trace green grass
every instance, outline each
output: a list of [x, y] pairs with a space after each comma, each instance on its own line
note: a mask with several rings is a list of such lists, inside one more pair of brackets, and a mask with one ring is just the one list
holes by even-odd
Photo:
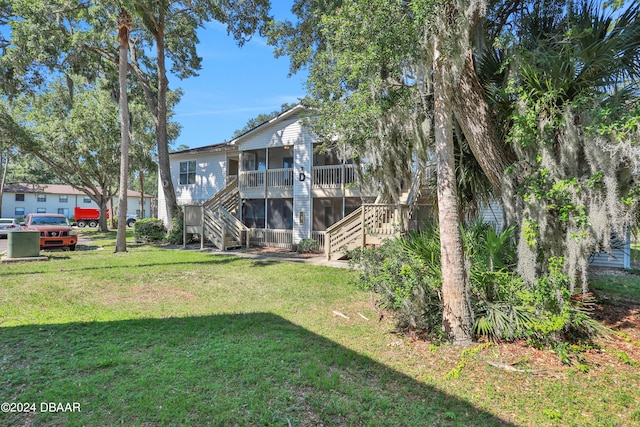
[[631, 270], [631, 274], [615, 276], [611, 275], [594, 277], [589, 286], [596, 291], [601, 296], [616, 300], [631, 301], [640, 303], [640, 270]]
[[[614, 300], [630, 301], [640, 304], [640, 269], [636, 268], [632, 268], [627, 274], [615, 275], [595, 275], [591, 277], [590, 286], [596, 293], [600, 297]], [[637, 263], [640, 264], [640, 244], [636, 243], [631, 245], [631, 259], [633, 264]]]
[[640, 263], [640, 243], [632, 243], [631, 246], [631, 261], [636, 263]]
[[[621, 371], [603, 369], [600, 373], [533, 375], [504, 372], [486, 366], [485, 359], [498, 357], [496, 345], [469, 353], [457, 380], [446, 375], [460, 363], [461, 349], [446, 346], [423, 348], [394, 333], [391, 318], [378, 322], [368, 294], [355, 290], [348, 270], [132, 245], [127, 253], [113, 254], [112, 235], [99, 242], [105, 249], [79, 247], [77, 252], [48, 252], [50, 261], [0, 265], [0, 402], [36, 403], [37, 414], [0, 413], [0, 425], [270, 425], [279, 426], [356, 425], [387, 426], [462, 425], [632, 425], [638, 417], [636, 402], [640, 401], [640, 373], [631, 365]], [[79, 403], [82, 411], [70, 413], [39, 412], [41, 402]], [[335, 316], [335, 310], [349, 317]]]

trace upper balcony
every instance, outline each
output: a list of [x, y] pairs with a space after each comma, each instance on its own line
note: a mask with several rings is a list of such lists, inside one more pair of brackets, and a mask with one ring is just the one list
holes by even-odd
[[341, 164], [339, 165], [334, 165], [314, 166], [312, 172], [312, 188], [317, 189], [343, 188], [357, 181], [357, 166], [352, 164]]
[[[276, 147], [274, 148], [253, 150], [242, 152], [238, 177], [238, 185], [243, 197], [250, 198], [279, 197], [293, 197], [293, 189], [295, 181], [300, 179], [296, 173], [300, 168], [294, 166], [293, 150], [290, 148]], [[337, 163], [336, 159], [323, 154], [314, 156], [314, 165], [310, 173], [305, 176], [311, 181], [311, 191], [314, 197], [334, 197], [359, 195], [359, 190], [356, 184], [358, 176], [358, 166], [350, 163]]]

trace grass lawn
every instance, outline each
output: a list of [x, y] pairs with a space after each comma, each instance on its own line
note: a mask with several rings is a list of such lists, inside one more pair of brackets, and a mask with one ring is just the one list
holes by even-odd
[[[0, 402], [14, 403], [0, 417], [0, 426], [117, 425], [217, 425], [330, 426], [523, 425], [628, 426], [640, 424], [640, 331], [627, 329], [585, 352], [571, 365], [563, 365], [551, 351], [532, 349], [521, 344], [490, 345], [486, 343], [463, 349], [415, 340], [393, 333], [393, 320], [385, 316], [380, 322], [368, 295], [351, 286], [349, 270], [284, 262], [130, 245], [128, 253], [113, 254], [113, 236], [92, 232], [97, 245], [72, 252], [47, 252], [50, 261], [0, 265]], [[488, 365], [488, 361], [515, 363], [522, 369], [542, 369], [536, 373], [507, 371]], [[51, 411], [51, 409], [81, 409], [75, 412]]]
[[603, 275], [599, 275], [592, 280], [591, 285], [593, 289], [600, 293], [603, 297], [617, 301], [625, 301], [629, 300], [635, 302], [640, 302], [640, 269], [634, 267], [640, 265], [640, 244], [636, 243], [631, 245], [631, 255], [632, 267], [631, 274]]

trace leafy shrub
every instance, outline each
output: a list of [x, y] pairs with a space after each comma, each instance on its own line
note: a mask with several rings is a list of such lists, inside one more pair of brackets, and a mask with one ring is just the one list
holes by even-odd
[[318, 253], [319, 251], [319, 247], [318, 242], [313, 239], [302, 239], [297, 245], [297, 252], [302, 254], [303, 253]]
[[136, 242], [153, 242], [162, 241], [165, 237], [166, 229], [162, 221], [156, 218], [142, 218], [144, 219], [137, 220], [134, 225], [134, 234]]
[[381, 308], [393, 311], [400, 329], [412, 329], [436, 335], [441, 335], [441, 328], [442, 304], [439, 291], [441, 284], [440, 276], [429, 272], [432, 266], [419, 257], [405, 249], [405, 242], [401, 239], [387, 241], [379, 247], [369, 247], [350, 251], [350, 266], [359, 270], [357, 285], [362, 289], [374, 292], [380, 297], [378, 304]]
[[543, 344], [551, 344], [555, 342], [587, 339], [600, 334], [607, 334], [608, 330], [601, 324], [589, 316], [593, 301], [591, 296], [579, 294], [572, 296], [570, 292], [570, 279], [568, 275], [562, 272], [565, 259], [561, 257], [553, 257], [548, 260], [549, 272], [544, 276], [538, 279], [535, 287], [531, 292], [531, 304], [535, 307], [537, 315], [536, 320], [532, 325], [530, 333], [530, 341]]
[[[492, 226], [481, 223], [473, 223], [463, 229], [463, 239], [468, 263], [470, 300], [474, 317], [474, 330], [476, 337], [492, 340], [512, 340], [524, 338], [548, 345], [562, 340], [589, 337], [603, 332], [603, 327], [589, 316], [588, 301], [570, 296], [569, 277], [562, 272], [562, 258], [549, 259], [549, 273], [532, 286], [524, 281], [515, 271], [515, 241], [513, 227], [499, 233]], [[424, 232], [412, 234], [408, 237], [386, 242], [378, 248], [358, 249], [350, 252], [352, 268], [359, 269], [358, 284], [360, 288], [377, 293], [380, 307], [393, 311], [399, 328], [409, 328], [431, 333], [440, 334], [442, 317], [440, 250], [438, 227], [434, 224]]]
[[[173, 228], [169, 231], [167, 233], [164, 239], [167, 243], [175, 245], [179, 245], [183, 244], [184, 230], [183, 231], [184, 223], [184, 214], [181, 208], [178, 215], [173, 218]], [[186, 236], [187, 243], [190, 243], [199, 241], [200, 236], [192, 233], [187, 233]]]

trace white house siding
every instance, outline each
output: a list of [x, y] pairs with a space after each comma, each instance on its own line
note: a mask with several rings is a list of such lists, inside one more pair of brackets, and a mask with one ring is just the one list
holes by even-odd
[[312, 226], [312, 214], [311, 181], [311, 173], [313, 161], [313, 151], [311, 137], [308, 134], [300, 138], [294, 147], [294, 163], [295, 167], [294, 174], [293, 223], [293, 243], [296, 244], [303, 239], [310, 238]]
[[[161, 220], [165, 225], [168, 224], [168, 215], [166, 207], [166, 200], [160, 176], [158, 173], [158, 207], [157, 218]], [[172, 174], [173, 175], [175, 168], [172, 164], [171, 168]]]
[[479, 207], [479, 211], [478, 216], [484, 221], [491, 224], [498, 230], [503, 230], [505, 227], [504, 211], [502, 205], [499, 201], [492, 201], [488, 203], [481, 203]]
[[[226, 185], [226, 152], [216, 152], [218, 153], [202, 154], [197, 156], [179, 157], [171, 160], [171, 168], [173, 181], [178, 205], [197, 204], [201, 204], [209, 199]], [[179, 178], [180, 172], [179, 168], [181, 162], [192, 161], [193, 159], [196, 163], [196, 180], [195, 184], [179, 184]]]
[[[620, 243], [620, 246], [609, 253], [600, 253], [593, 256], [590, 265], [597, 267], [620, 268], [630, 269], [630, 234], [627, 234], [625, 241]], [[505, 228], [503, 208], [501, 203], [497, 201], [493, 201], [488, 204], [483, 204], [480, 208], [479, 213], [479, 217], [486, 221], [495, 225], [497, 230], [501, 230]]]
[[630, 260], [631, 262], [630, 232], [627, 232], [626, 238], [623, 242], [619, 241], [616, 244], [616, 248], [611, 250], [611, 253], [600, 253], [594, 256], [590, 264], [590, 265], [598, 267], [617, 268], [631, 269]]
[[[170, 156], [170, 163], [171, 175], [178, 206], [202, 204], [226, 186], [228, 149], [220, 148], [193, 152], [177, 153]], [[196, 161], [196, 182], [192, 184], [180, 184], [180, 163], [187, 161]], [[158, 218], [166, 224], [168, 223], [168, 215], [166, 207], [166, 199], [159, 176], [158, 187]]]
[[304, 140], [304, 133], [301, 121], [295, 116], [277, 123], [272, 126], [265, 126], [264, 130], [258, 131], [251, 135], [245, 140], [239, 141], [239, 150], [244, 151], [276, 147], [287, 145], [293, 145], [300, 143]]

